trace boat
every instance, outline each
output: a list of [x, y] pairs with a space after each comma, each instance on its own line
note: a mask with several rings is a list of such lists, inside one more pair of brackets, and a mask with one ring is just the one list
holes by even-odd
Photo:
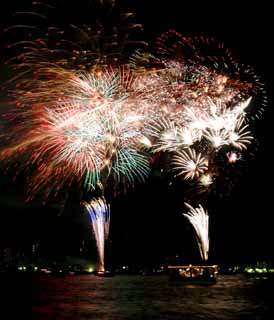
[[170, 274], [170, 280], [175, 281], [179, 281], [185, 284], [209, 285], [217, 284], [215, 283], [217, 282], [218, 266], [216, 265], [186, 265], [174, 266], [170, 265], [169, 267], [168, 265], [169, 276]]

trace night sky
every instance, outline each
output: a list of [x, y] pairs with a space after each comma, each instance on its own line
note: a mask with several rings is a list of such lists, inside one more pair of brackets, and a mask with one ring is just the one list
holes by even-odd
[[[240, 8], [238, 1], [220, 2], [220, 8], [213, 5], [171, 0], [163, 2], [144, 0], [125, 0], [119, 2], [122, 9], [129, 8], [136, 13], [136, 19], [144, 25], [145, 38], [149, 39], [163, 31], [173, 28], [186, 34], [212, 36], [232, 49], [242, 63], [252, 65], [265, 84], [269, 101], [264, 113], [254, 125], [256, 143], [247, 151], [253, 153], [243, 165], [236, 169], [232, 193], [226, 194], [226, 189], [220, 186], [220, 192], [209, 196], [207, 201], [210, 218], [210, 233], [211, 239], [210, 260], [218, 262], [246, 262], [260, 260], [274, 260], [273, 248], [272, 201], [273, 166], [271, 157], [273, 142], [273, 53], [272, 43], [273, 35], [269, 4], [248, 4]], [[194, 261], [198, 259], [198, 252], [192, 228], [181, 215], [187, 190], [186, 185], [176, 182], [170, 187], [168, 177], [161, 174], [156, 166], [152, 168], [152, 174], [145, 185], [137, 185], [125, 195], [111, 196], [112, 214], [110, 240], [108, 247], [108, 259], [118, 263], [154, 263], [179, 254], [183, 258]], [[78, 205], [79, 197], [77, 187], [71, 190], [62, 214], [58, 204], [51, 202], [42, 207], [39, 199], [30, 204], [24, 204], [24, 180], [22, 176], [16, 181], [12, 181], [10, 176], [1, 174], [0, 188], [0, 208], [1, 212], [0, 225], [0, 249], [8, 246], [25, 247], [38, 240], [45, 255], [53, 253], [64, 255], [94, 255], [94, 246], [85, 214]], [[90, 1], [77, 1], [77, 5], [64, 0], [58, 0], [60, 19], [68, 21], [73, 18], [77, 22], [87, 19]], [[13, 9], [22, 8], [25, 1], [9, 1], [5, 7], [1, 4], [1, 29], [9, 20], [9, 15]], [[85, 243], [84, 253], [78, 253], [83, 239]]]

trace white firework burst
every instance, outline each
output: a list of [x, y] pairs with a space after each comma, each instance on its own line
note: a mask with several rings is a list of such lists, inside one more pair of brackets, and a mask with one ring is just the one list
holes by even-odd
[[227, 143], [228, 137], [228, 132], [224, 130], [215, 130], [209, 129], [204, 132], [204, 137], [212, 144], [213, 148], [218, 149], [224, 145], [229, 144]]
[[235, 147], [240, 150], [245, 149], [247, 149], [247, 144], [250, 144], [253, 137], [249, 134], [251, 133], [248, 129], [248, 125], [241, 126], [243, 125], [244, 120], [242, 117], [236, 124], [235, 129], [230, 132], [229, 131], [228, 140], [229, 144], [233, 145]]
[[184, 175], [186, 180], [187, 179], [193, 179], [203, 173], [208, 169], [207, 164], [207, 160], [203, 157], [201, 153], [196, 153], [195, 149], [188, 148], [188, 149], [180, 151], [177, 151], [175, 155], [173, 157], [173, 161], [172, 161], [175, 170], [180, 170], [179, 175]]

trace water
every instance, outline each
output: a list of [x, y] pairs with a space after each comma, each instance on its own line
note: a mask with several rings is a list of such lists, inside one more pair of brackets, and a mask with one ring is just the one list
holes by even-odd
[[155, 319], [182, 319], [191, 320], [206, 319], [231, 320], [244, 319], [248, 320], [273, 319], [274, 309], [272, 302], [274, 294], [274, 284], [266, 279], [248, 279], [243, 275], [219, 276], [217, 285], [206, 287], [191, 285], [185, 286], [179, 283], [169, 282], [167, 276], [116, 276], [112, 278], [101, 278], [93, 275], [75, 276], [68, 276], [64, 278], [55, 278], [47, 274], [46, 276], [36, 276], [32, 279], [31, 295], [25, 294], [26, 283], [20, 287], [17, 281], [17, 288], [13, 304], [8, 307], [10, 312], [17, 310], [17, 314], [29, 315], [28, 319], [47, 320], [92, 320]]

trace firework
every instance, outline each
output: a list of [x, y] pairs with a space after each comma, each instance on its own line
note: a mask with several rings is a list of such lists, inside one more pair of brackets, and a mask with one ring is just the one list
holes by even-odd
[[187, 213], [182, 214], [187, 218], [192, 225], [195, 230], [196, 234], [197, 241], [202, 259], [206, 261], [208, 259], [209, 245], [209, 217], [206, 210], [200, 205], [196, 208], [194, 208], [190, 205], [187, 203], [184, 204], [189, 208], [187, 209], [191, 210]]
[[[134, 185], [136, 180], [144, 182], [149, 175], [150, 165], [159, 153], [168, 153], [169, 165], [176, 175], [192, 182], [193, 190], [207, 194], [221, 178], [223, 159], [227, 160], [232, 168], [237, 160], [244, 158], [244, 153], [253, 140], [249, 119], [255, 118], [263, 111], [259, 102], [264, 100], [264, 88], [253, 70], [238, 63], [229, 50], [214, 41], [200, 37], [186, 37], [175, 31], [167, 31], [156, 40], [156, 46], [151, 50], [146, 42], [136, 39], [134, 30], [143, 29], [139, 24], [127, 22], [132, 15], [127, 13], [114, 17], [113, 21], [97, 22], [80, 26], [70, 23], [66, 26], [49, 26], [47, 17], [38, 11], [17, 13], [21, 18], [26, 17], [28, 22], [6, 28], [3, 34], [10, 37], [15, 41], [7, 46], [12, 57], [7, 62], [16, 73], [6, 84], [12, 100], [10, 109], [5, 116], [5, 130], [1, 131], [2, 146], [0, 150], [0, 159], [8, 165], [14, 160], [14, 177], [24, 170], [28, 177], [28, 201], [41, 192], [46, 200], [51, 194], [57, 195], [58, 191], [68, 189], [75, 181], [81, 192], [91, 192], [99, 186], [103, 191], [106, 186], [112, 187]], [[103, 197], [83, 204], [89, 214], [98, 252], [99, 272], [104, 272], [105, 243], [108, 237], [110, 221], [110, 207]], [[183, 214], [194, 227], [201, 257], [205, 262], [208, 258], [209, 244], [209, 216], [200, 204], [196, 209], [186, 203], [189, 212]], [[115, 1], [100, 1], [101, 7], [106, 2], [114, 6]], [[40, 2], [33, 2], [35, 6], [40, 7]]]
[[[134, 23], [133, 14], [129, 13], [117, 14], [113, 11], [109, 18], [113, 20], [113, 29], [108, 18], [106, 29], [103, 21], [80, 26], [71, 23], [61, 26], [57, 23], [52, 26], [48, 25], [49, 17], [54, 10], [52, 6], [46, 7], [47, 14], [40, 14], [46, 8], [39, 3], [34, 3], [31, 11], [18, 12], [13, 16], [29, 23], [16, 24], [6, 28], [4, 34], [15, 41], [6, 45], [13, 58], [6, 62], [15, 70], [16, 74], [7, 84], [13, 100], [11, 110], [7, 116], [7, 127], [14, 126], [16, 133], [5, 135], [6, 145], [1, 151], [1, 158], [5, 160], [16, 159], [20, 156], [26, 159], [20, 170], [31, 172], [28, 183], [28, 193], [31, 199], [37, 192], [42, 191], [46, 197], [51, 193], [67, 187], [75, 180], [84, 186], [87, 191], [94, 189], [98, 183], [128, 183], [132, 185], [135, 180], [144, 181], [149, 172], [149, 160], [144, 151], [151, 142], [142, 132], [147, 114], [148, 105], [145, 94], [137, 87], [136, 76], [125, 64], [128, 56], [135, 46], [146, 44], [131, 37], [132, 30], [140, 29], [140, 25]], [[16, 81], [16, 87], [12, 86]]]
[[[103, 70], [98, 74], [81, 74], [80, 76], [67, 71], [52, 74], [57, 75], [57, 80], [46, 81], [49, 88], [43, 94], [44, 102], [39, 105], [35, 104], [35, 100], [41, 89], [37, 87], [24, 101], [26, 107], [18, 109], [13, 115], [16, 126], [14, 135], [7, 136], [9, 146], [3, 149], [1, 154], [3, 158], [15, 157], [24, 154], [30, 158], [23, 166], [37, 166], [37, 172], [29, 188], [30, 194], [38, 190], [52, 180], [59, 181], [59, 188], [74, 176], [78, 181], [84, 181], [84, 186], [89, 190], [95, 187], [97, 183], [101, 181], [105, 184], [110, 176], [114, 176], [119, 183], [124, 176], [132, 185], [135, 178], [143, 181], [149, 172], [149, 163], [147, 157], [140, 151], [147, 142], [146, 138], [142, 132], [145, 116], [141, 108], [136, 112], [133, 107], [134, 99], [125, 94], [121, 88], [124, 83], [121, 78], [125, 73]], [[58, 98], [58, 93], [65, 90], [71, 93]], [[58, 81], [59, 75], [62, 80], [65, 74], [67, 77], [66, 82]], [[21, 119], [25, 119], [23, 123], [19, 123]], [[52, 185], [53, 190], [57, 185]]]
[[202, 157], [201, 153], [196, 154], [196, 150], [188, 148], [190, 149], [179, 151], [174, 155], [173, 159], [173, 163], [176, 170], [180, 170], [179, 175], [184, 174], [186, 179], [193, 179], [194, 177], [198, 177], [201, 173], [205, 172], [208, 168], [206, 159]]
[[[89, 24], [77, 25], [71, 21], [67, 24], [63, 24], [56, 20], [56, 8], [44, 4], [40, 2], [33, 2], [30, 9], [22, 12], [14, 12], [13, 17], [15, 23], [7, 27], [4, 31], [4, 35], [14, 41], [6, 45], [12, 55], [9, 63], [17, 70], [16, 79], [24, 77], [29, 73], [35, 72], [44, 67], [58, 67], [70, 70], [78, 71], [80, 70], [88, 72], [95, 69], [99, 66], [108, 65], [113, 65], [118, 66], [122, 63], [128, 62], [128, 55], [133, 52], [136, 47], [146, 46], [146, 43], [137, 39], [138, 30], [142, 30], [142, 25], [136, 23], [133, 12], [127, 12], [119, 13], [118, 11], [112, 10], [115, 5], [115, 1], [101, 1], [93, 4], [89, 19]], [[101, 13], [101, 7], [100, 3], [109, 7], [111, 13], [105, 17]], [[96, 16], [100, 14], [100, 21]], [[90, 20], [90, 16], [95, 18]], [[21, 23], [16, 23], [18, 19]], [[50, 26], [48, 21], [52, 21]]]
[[98, 199], [95, 199], [89, 202], [90, 203], [85, 202], [84, 205], [89, 214], [96, 242], [98, 252], [99, 262], [99, 266], [98, 271], [103, 272], [105, 271], [104, 261], [105, 247], [105, 242], [107, 239], [109, 234], [110, 214], [110, 208], [103, 197]]
[[[173, 154], [171, 165], [177, 176], [181, 175], [188, 180], [192, 180], [201, 176], [197, 181], [199, 186], [207, 186], [213, 183], [219, 175], [218, 170], [220, 163], [216, 161], [220, 152], [231, 153], [238, 149], [237, 158], [242, 157], [239, 151], [244, 152], [253, 139], [249, 124], [250, 119], [261, 112], [260, 102], [264, 105], [264, 89], [258, 78], [250, 67], [245, 67], [237, 62], [230, 51], [222, 45], [217, 44], [215, 40], [196, 37], [192, 38], [186, 37], [176, 31], [172, 30], [163, 34], [157, 41], [155, 55], [139, 52], [134, 58], [134, 67], [138, 69], [138, 63], [143, 67], [145, 61], [150, 64], [152, 72], [149, 76], [151, 80], [146, 87], [148, 88], [151, 83], [156, 93], [151, 95], [151, 105], [157, 117], [152, 119], [144, 129], [151, 142], [151, 149], [153, 153], [164, 152], [169, 152]], [[203, 175], [207, 169], [209, 174]], [[210, 174], [214, 172], [214, 180]], [[211, 54], [207, 54], [206, 47]]]
[[[6, 34], [21, 29], [33, 32], [24, 32], [25, 38], [9, 45], [9, 50], [15, 50], [15, 57], [9, 61], [17, 72], [17, 83], [11, 92], [16, 106], [7, 118], [9, 125], [14, 125], [16, 133], [6, 136], [6, 145], [1, 152], [1, 158], [7, 159], [24, 154], [27, 160], [22, 166], [37, 167], [31, 173], [33, 178], [29, 185], [29, 193], [33, 194], [43, 188], [46, 195], [54, 189], [59, 189], [75, 180], [80, 183], [89, 191], [99, 183], [127, 183], [132, 185], [135, 180], [145, 181], [149, 173], [150, 153], [172, 152], [171, 163], [174, 171], [188, 180], [196, 180], [201, 187], [213, 183], [212, 172], [218, 177], [217, 154], [225, 150], [225, 154], [244, 152], [253, 139], [248, 121], [252, 114], [252, 109], [262, 91], [261, 85], [251, 68], [245, 68], [234, 59], [230, 51], [212, 40], [196, 37], [186, 37], [173, 30], [166, 32], [157, 39], [155, 48], [151, 51], [145, 42], [131, 38], [129, 30], [141, 27], [128, 21], [132, 14], [119, 15], [117, 27], [104, 28], [103, 23], [79, 26], [71, 24], [62, 28], [47, 26], [48, 20], [37, 10], [31, 14], [40, 22], [32, 25], [20, 25], [7, 28]], [[208, 56], [206, 48], [210, 48]]]

